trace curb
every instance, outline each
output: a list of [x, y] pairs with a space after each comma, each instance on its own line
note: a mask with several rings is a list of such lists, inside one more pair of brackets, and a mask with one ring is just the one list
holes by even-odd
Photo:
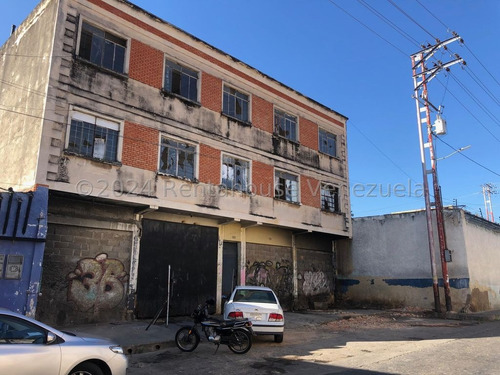
[[130, 355], [146, 353], [158, 351], [170, 347], [175, 347], [175, 343], [172, 341], [164, 341], [162, 342], [150, 343], [144, 344], [122, 345], [123, 350], [125, 355]]

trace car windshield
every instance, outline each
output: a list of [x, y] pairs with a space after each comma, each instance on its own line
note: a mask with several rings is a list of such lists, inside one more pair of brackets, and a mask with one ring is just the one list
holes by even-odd
[[274, 295], [271, 291], [259, 290], [242, 289], [238, 289], [234, 296], [233, 301], [238, 302], [243, 302], [266, 303], [270, 303], [275, 304], [277, 303], [276, 299]]

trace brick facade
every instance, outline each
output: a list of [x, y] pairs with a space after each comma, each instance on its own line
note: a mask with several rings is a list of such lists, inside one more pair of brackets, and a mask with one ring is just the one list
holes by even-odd
[[273, 133], [274, 129], [274, 125], [273, 104], [253, 94], [252, 99], [252, 123], [255, 127], [263, 130], [269, 133]]
[[222, 112], [222, 80], [207, 73], [203, 72], [202, 73], [201, 98], [201, 104], [208, 109], [217, 112]]
[[310, 148], [318, 152], [318, 125], [310, 120], [300, 117], [299, 121], [300, 143], [305, 146]]
[[305, 205], [314, 207], [316, 208], [320, 208], [321, 201], [320, 198], [321, 194], [320, 193], [321, 189], [320, 188], [320, 182], [316, 179], [306, 176], [302, 175], [300, 179], [301, 203]]
[[220, 185], [221, 156], [221, 151], [204, 144], [200, 144], [199, 171], [199, 178], [200, 182], [209, 183], [215, 185]]
[[153, 87], [160, 89], [163, 87], [163, 79], [164, 53], [145, 44], [134, 39], [132, 39], [130, 51], [129, 77]]
[[158, 170], [159, 134], [158, 130], [153, 129], [141, 125], [125, 122], [123, 142], [122, 163], [134, 167], [152, 171]]
[[260, 162], [254, 161], [252, 164], [252, 180], [253, 190], [252, 192], [258, 195], [270, 197], [274, 197], [274, 184], [273, 167], [269, 165]]

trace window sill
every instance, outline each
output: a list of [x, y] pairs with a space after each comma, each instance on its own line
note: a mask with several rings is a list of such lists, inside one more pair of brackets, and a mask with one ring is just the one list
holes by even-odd
[[238, 123], [241, 125], [246, 126], [252, 126], [252, 123], [247, 121], [242, 120], [227, 114], [223, 112], [221, 112], [221, 115], [228, 118], [229, 119]]
[[122, 163], [119, 161], [110, 161], [108, 160], [95, 158], [90, 156], [77, 153], [65, 150], [64, 149], [64, 154], [67, 155], [71, 156], [75, 156], [88, 160], [105, 164], [116, 166], [122, 166]]
[[193, 179], [178, 176], [174, 175], [159, 171], [156, 171], [157, 175], [160, 176], [167, 177], [183, 181], [188, 182], [195, 183], [199, 183], [199, 180], [195, 178]]
[[279, 140], [286, 141], [298, 146], [300, 145], [300, 142], [297, 140], [292, 140], [283, 136], [280, 135], [276, 133], [273, 133], [273, 137]]
[[340, 161], [340, 157], [335, 155], [335, 156], [329, 154], [322, 151], [318, 150], [319, 153], [328, 157], [332, 159], [336, 159], [336, 160]]
[[248, 190], [241, 190], [233, 188], [230, 188], [225, 185], [221, 184], [219, 185], [218, 185], [221, 190], [229, 191], [237, 193], [240, 193], [246, 195], [252, 195], [252, 192]]
[[321, 209], [321, 212], [326, 214], [337, 215], [342, 215], [344, 214], [340, 211], [332, 211], [324, 209]]
[[295, 202], [286, 200], [279, 198], [274, 197], [274, 200], [281, 202], [290, 204], [296, 206], [300, 206], [298, 207], [302, 206], [302, 203], [300, 202]]
[[164, 97], [174, 98], [178, 99], [184, 103], [189, 106], [197, 107], [201, 107], [201, 103], [192, 100], [178, 94], [177, 94], [161, 89], [160, 94]]
[[75, 60], [80, 63], [87, 66], [91, 67], [104, 73], [109, 74], [121, 79], [128, 80], [129, 76], [125, 73], [121, 73], [101, 66], [93, 63], [89, 61], [78, 56], [75, 56]]

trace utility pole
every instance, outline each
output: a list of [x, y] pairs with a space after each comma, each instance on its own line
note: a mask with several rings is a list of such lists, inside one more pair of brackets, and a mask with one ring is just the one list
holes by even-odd
[[[458, 40], [463, 41], [455, 32], [453, 37], [445, 41], [436, 40], [436, 44], [428, 46], [411, 56], [414, 87], [414, 97], [416, 104], [418, 129], [425, 201], [428, 238], [433, 284], [435, 311], [441, 312], [438, 283], [436, 270], [434, 236], [434, 231], [432, 223], [432, 207], [435, 207], [438, 237], [445, 295], [446, 311], [451, 311], [452, 309], [448, 270], [446, 256], [450, 251], [447, 249], [441, 193], [437, 175], [437, 160], [434, 148], [433, 135], [446, 133], [446, 124], [440, 116], [440, 110], [429, 102], [427, 84], [443, 69], [448, 71], [450, 66], [465, 62], [456, 54], [456, 59], [445, 63], [437, 60], [430, 69], [426, 66], [426, 62], [441, 48], [447, 49], [447, 45]], [[430, 199], [428, 175], [432, 175], [432, 183], [434, 195], [434, 203]], [[438, 113], [434, 128], [431, 121], [431, 107]], [[430, 169], [427, 168], [427, 159], [430, 159]], [[428, 151], [428, 158], [425, 152], [426, 147]], [[427, 140], [424, 144], [424, 134]]]
[[496, 194], [496, 186], [490, 183], [489, 183], [482, 185], [483, 194], [485, 206], [486, 214], [486, 219], [492, 222], [495, 222], [494, 217], [494, 215], [492, 209], [491, 194]]

